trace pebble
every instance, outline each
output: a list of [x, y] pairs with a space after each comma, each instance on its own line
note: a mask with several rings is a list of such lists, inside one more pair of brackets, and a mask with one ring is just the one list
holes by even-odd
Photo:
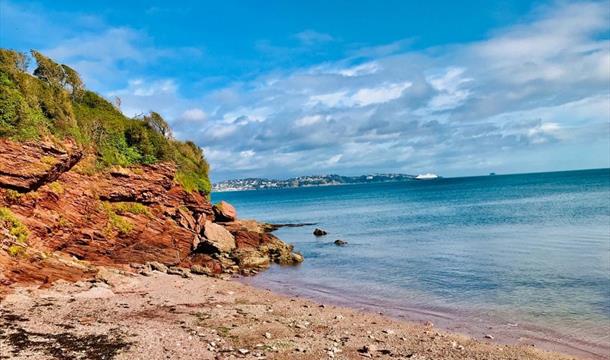
[[237, 350], [239, 351], [238, 352], [244, 355], [248, 354], [249, 352], [249, 350], [241, 348]]
[[488, 334], [487, 333], [484, 337], [484, 338], [493, 340], [494, 338], [492, 335]]
[[272, 336], [271, 333], [267, 332], [265, 332], [264, 337], [268, 339], [271, 339]]

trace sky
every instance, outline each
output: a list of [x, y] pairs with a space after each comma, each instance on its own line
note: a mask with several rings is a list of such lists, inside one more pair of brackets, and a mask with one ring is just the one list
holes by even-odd
[[316, 174], [419, 173], [434, 172], [444, 176], [460, 176], [610, 167], [610, 2], [606, 1], [336, 1], [110, 1], [28, 1], [0, 0], [0, 47], [26, 51], [34, 48], [80, 72], [88, 87], [108, 98], [120, 97], [124, 114], [131, 116], [154, 110], [166, 117], [178, 139], [190, 139], [203, 148], [212, 169], [212, 181], [248, 177], [282, 178]]

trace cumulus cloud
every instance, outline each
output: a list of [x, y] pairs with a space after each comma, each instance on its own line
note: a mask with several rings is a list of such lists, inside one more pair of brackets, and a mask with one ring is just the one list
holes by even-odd
[[[607, 90], [610, 79], [610, 44], [603, 34], [609, 30], [609, 12], [603, 3], [559, 4], [552, 7], [540, 8], [525, 22], [494, 32], [486, 40], [419, 51], [406, 51], [397, 44], [385, 50], [367, 52], [368, 59], [362, 62], [363, 53], [337, 61], [281, 73], [265, 75], [231, 89], [230, 101], [220, 103], [213, 93], [203, 99], [204, 106], [216, 106], [216, 111], [210, 114], [207, 126], [192, 128], [186, 123], [177, 125], [199, 132], [198, 142], [213, 154], [222, 148], [223, 156], [211, 156], [218, 178], [237, 176], [282, 176], [326, 172], [359, 173], [369, 171], [402, 171], [410, 173], [432, 170], [451, 174], [511, 170], [535, 170], [537, 153], [548, 159], [550, 150], [592, 144], [608, 148], [610, 95]], [[587, 164], [567, 163], [558, 157], [546, 168], [581, 167]], [[608, 163], [608, 154], [588, 154], [591, 165]], [[240, 158], [240, 171], [225, 170], [233, 167], [233, 156]], [[527, 153], [533, 160], [523, 161], [515, 155]]]
[[[330, 35], [309, 29], [291, 36], [295, 46], [278, 46], [265, 39], [253, 44], [267, 62], [278, 66], [274, 71], [266, 71], [196, 94], [184, 95], [185, 84], [170, 76], [153, 76], [146, 73], [146, 67], [170, 57], [191, 57], [200, 53], [198, 49], [165, 49], [158, 47], [146, 33], [132, 28], [107, 26], [95, 19], [79, 16], [83, 31], [71, 31], [47, 20], [37, 12], [15, 6], [9, 2], [0, 2], [4, 13], [25, 24], [25, 31], [41, 33], [27, 24], [48, 24], [59, 37], [50, 42], [46, 52], [81, 71], [89, 85], [109, 96], [121, 96], [124, 111], [128, 116], [156, 109], [169, 120], [179, 138], [194, 140], [204, 148], [214, 170], [213, 179], [251, 176], [282, 177], [314, 173], [352, 173], [383, 171], [415, 173], [433, 171], [448, 175], [477, 173], [610, 166], [610, 94], [607, 87], [610, 82], [610, 10], [605, 2], [557, 2], [540, 7], [515, 25], [496, 30], [480, 41], [412, 50], [410, 38], [388, 44], [365, 47], [344, 43]], [[345, 46], [345, 57], [331, 61], [324, 57], [324, 46]], [[565, 155], [577, 151], [579, 157]]]

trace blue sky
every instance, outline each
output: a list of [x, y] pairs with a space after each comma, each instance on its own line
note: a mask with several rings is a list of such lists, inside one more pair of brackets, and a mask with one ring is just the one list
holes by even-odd
[[22, 1], [0, 0], [0, 46], [22, 50], [35, 48], [79, 70], [89, 87], [105, 96], [122, 98], [122, 109], [128, 116], [155, 109], [170, 121], [178, 138], [191, 139], [203, 147], [211, 164], [213, 180], [254, 176], [276, 177], [328, 173], [353, 174], [380, 172], [417, 173], [431, 171], [447, 176], [587, 168], [610, 166], [610, 5], [606, 2], [530, 1], [309, 1], [300, 3], [281, 1], [164, 2], [112, 1]]

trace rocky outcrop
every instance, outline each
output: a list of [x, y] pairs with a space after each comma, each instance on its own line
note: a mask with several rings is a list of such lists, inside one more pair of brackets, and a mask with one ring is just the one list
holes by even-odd
[[83, 156], [81, 151], [70, 144], [56, 145], [28, 143], [22, 144], [0, 138], [0, 206], [21, 222], [28, 233], [26, 242], [18, 245], [6, 244], [0, 250], [0, 284], [20, 281], [51, 282], [60, 278], [74, 280], [95, 271], [95, 267], [99, 265], [129, 268], [129, 264], [157, 263], [163, 266], [194, 269], [193, 273], [218, 274], [224, 272], [244, 272], [267, 267], [269, 263], [289, 264], [298, 262], [299, 256], [292, 253], [293, 248], [269, 233], [270, 228], [254, 221], [235, 220], [236, 210], [226, 201], [213, 208], [205, 195], [197, 192], [187, 192], [173, 180], [176, 170], [174, 164], [166, 163], [127, 168], [115, 168], [100, 172], [87, 171], [86, 166], [76, 165]]
[[21, 192], [26, 192], [36, 190], [43, 185], [54, 181], [63, 173], [71, 169], [81, 158], [83, 154], [74, 144], [70, 142], [60, 145], [52, 143], [18, 143], [0, 138], [0, 183], [4, 189], [12, 189]]
[[212, 207], [217, 221], [225, 222], [234, 221], [237, 217], [237, 213], [234, 207], [230, 204], [224, 201], [222, 201]]

